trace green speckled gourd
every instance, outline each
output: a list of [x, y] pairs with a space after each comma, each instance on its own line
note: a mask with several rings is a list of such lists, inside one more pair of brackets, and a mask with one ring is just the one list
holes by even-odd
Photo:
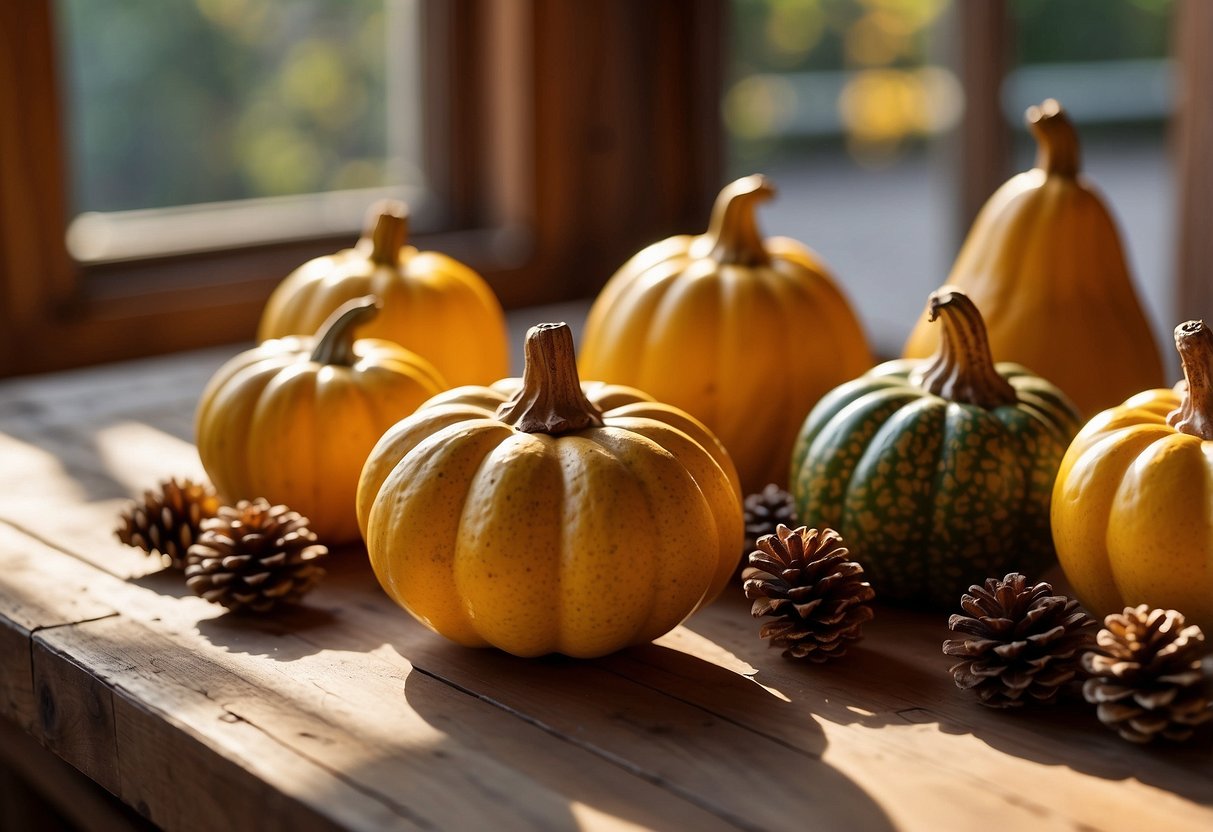
[[974, 304], [956, 288], [946, 285], [929, 296], [929, 318], [941, 321], [941, 345], [930, 359], [889, 361], [827, 394], [808, 415], [793, 451], [790, 481], [802, 524], [839, 530], [882, 598], [933, 607], [952, 606], [966, 587], [991, 575], [1015, 571], [1038, 575], [1054, 558], [1049, 519], [1051, 489], [1064, 452], [1080, 426], [1078, 413], [1060, 390], [1020, 365], [992, 361], [982, 317]]

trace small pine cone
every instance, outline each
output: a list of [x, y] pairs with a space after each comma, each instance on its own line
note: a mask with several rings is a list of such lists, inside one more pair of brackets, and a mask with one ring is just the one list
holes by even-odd
[[987, 578], [982, 586], [972, 585], [960, 604], [967, 615], [953, 614], [948, 621], [950, 630], [966, 637], [943, 642], [943, 654], [963, 659], [950, 668], [958, 688], [974, 691], [982, 705], [1000, 708], [1019, 707], [1029, 702], [1053, 703], [1065, 685], [1075, 679], [1080, 669], [1081, 652], [1093, 643], [1092, 630], [1096, 623], [1073, 599], [1055, 593], [1050, 583], [1029, 584], [1025, 576], [1014, 572], [1001, 579]]
[[775, 620], [763, 624], [759, 635], [770, 640], [770, 646], [784, 648], [784, 657], [824, 662], [844, 655], [849, 643], [860, 640], [862, 625], [875, 616], [870, 604], [875, 592], [865, 580], [862, 566], [850, 560], [840, 535], [832, 529], [789, 528], [781, 523], [774, 534], [763, 535], [757, 542], [758, 550], [749, 554], [749, 565], [742, 574], [745, 596], [753, 600], [752, 613], [755, 617], [766, 615], [777, 616]]
[[797, 527], [795, 502], [791, 494], [773, 483], [767, 485], [762, 491], [746, 496], [744, 503], [745, 542], [742, 554], [742, 566], [747, 565], [749, 553], [756, 549], [758, 539], [769, 534], [775, 534], [780, 524], [792, 528]]
[[234, 610], [268, 611], [280, 604], [297, 602], [325, 573], [317, 562], [327, 555], [327, 548], [316, 543], [316, 534], [307, 528], [308, 519], [282, 505], [271, 506], [263, 497], [253, 501], [240, 501], [235, 507], [221, 506], [218, 516], [205, 522], [199, 541], [189, 548], [186, 575], [188, 588], [205, 599]]
[[120, 515], [121, 526], [115, 529], [115, 534], [122, 543], [142, 549], [147, 553], [159, 556], [165, 566], [177, 569], [185, 569], [187, 550], [198, 539], [203, 521], [216, 515], [219, 508], [219, 501], [211, 486], [186, 479], [179, 481], [173, 478], [159, 484], [158, 490], [145, 491], [142, 502], [134, 501]]
[[1082, 656], [1083, 667], [1092, 675], [1083, 686], [1084, 699], [1098, 706], [1097, 715], [1104, 724], [1116, 730], [1123, 739], [1144, 744], [1157, 736], [1176, 741], [1188, 740], [1196, 726], [1213, 718], [1201, 664], [1205, 649], [1203, 633], [1197, 625], [1185, 626], [1184, 616], [1173, 610], [1151, 609], [1145, 604], [1105, 617], [1104, 628], [1097, 634], [1097, 646]]

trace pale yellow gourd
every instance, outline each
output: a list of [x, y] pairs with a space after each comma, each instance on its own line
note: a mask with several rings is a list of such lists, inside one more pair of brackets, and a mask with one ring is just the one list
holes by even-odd
[[1144, 391], [1093, 418], [1074, 439], [1061, 464], [1052, 498], [1052, 530], [1059, 561], [1079, 600], [1094, 613], [1101, 616], [1141, 604], [1178, 610], [1208, 633], [1213, 632], [1213, 333], [1201, 320], [1180, 325], [1174, 333], [1186, 380], [1177, 387]]
[[[1080, 148], [1074, 127], [1058, 103], [1050, 100], [1028, 110], [1025, 118], [1038, 144], [1037, 166], [1008, 180], [985, 204], [974, 223], [946, 282], [963, 290], [983, 312], [991, 350], [1002, 360], [1020, 364], [1056, 384], [1087, 417], [1144, 389], [1165, 384], [1158, 348], [1135, 292], [1114, 221], [1092, 184], [1080, 173]], [[924, 317], [919, 320], [903, 351], [906, 358], [926, 358], [937, 348], [939, 333]]]

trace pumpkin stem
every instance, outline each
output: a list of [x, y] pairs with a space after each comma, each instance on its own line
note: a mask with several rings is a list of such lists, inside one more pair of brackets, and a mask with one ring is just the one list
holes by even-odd
[[377, 315], [382, 306], [382, 301], [373, 294], [348, 301], [333, 312], [320, 327], [317, 341], [310, 357], [311, 361], [325, 365], [352, 366], [357, 360], [354, 350], [354, 331]]
[[929, 321], [942, 320], [942, 335], [938, 350], [911, 375], [912, 382], [926, 390], [950, 401], [981, 406], [988, 409], [1015, 403], [1018, 396], [1010, 383], [997, 372], [989, 347], [985, 325], [978, 308], [960, 289], [945, 285], [931, 294], [928, 303]]
[[1168, 415], [1167, 422], [1178, 431], [1192, 435], [1206, 441], [1213, 440], [1213, 332], [1202, 320], [1193, 320], [1180, 325], [1173, 331], [1187, 385], [1179, 408]]
[[1066, 112], [1055, 99], [1047, 99], [1041, 104], [1028, 107], [1025, 113], [1025, 121], [1037, 144], [1038, 149], [1035, 166], [1049, 175], [1076, 176], [1080, 169], [1080, 147], [1076, 131]]
[[399, 252], [406, 244], [409, 232], [409, 219], [407, 206], [400, 200], [381, 200], [373, 205], [368, 212], [367, 226], [360, 244], [360, 248], [369, 249], [368, 259], [379, 265], [394, 266], [399, 262]]
[[580, 383], [571, 328], [565, 323], [544, 323], [530, 328], [525, 338], [522, 388], [515, 397], [498, 408], [495, 418], [527, 433], [561, 434], [603, 425], [602, 412], [584, 396]]
[[709, 256], [725, 265], [754, 266], [769, 264], [770, 259], [756, 222], [755, 209], [758, 204], [774, 196], [776, 192], [773, 186], [766, 177], [759, 173], [741, 178], [724, 187], [719, 194], [713, 208], [710, 225], [705, 237], [711, 247]]

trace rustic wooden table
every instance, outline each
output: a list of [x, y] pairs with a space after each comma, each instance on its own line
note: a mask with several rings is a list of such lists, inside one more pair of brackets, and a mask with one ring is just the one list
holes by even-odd
[[737, 589], [655, 644], [596, 661], [530, 660], [460, 648], [428, 632], [385, 598], [357, 548], [330, 557], [330, 575], [301, 607], [263, 621], [234, 616], [188, 593], [181, 578], [115, 541], [111, 530], [125, 501], [166, 476], [202, 474], [191, 440], [193, 407], [202, 386], [231, 349], [0, 383], [0, 716], [166, 829], [615, 829], [1213, 829], [1213, 752], [1208, 731], [1189, 747], [1137, 748], [1120, 740], [1077, 703], [1038, 713], [988, 712], [953, 687], [941, 649], [944, 617], [881, 609], [859, 648], [835, 666], [799, 666], [765, 647]]

